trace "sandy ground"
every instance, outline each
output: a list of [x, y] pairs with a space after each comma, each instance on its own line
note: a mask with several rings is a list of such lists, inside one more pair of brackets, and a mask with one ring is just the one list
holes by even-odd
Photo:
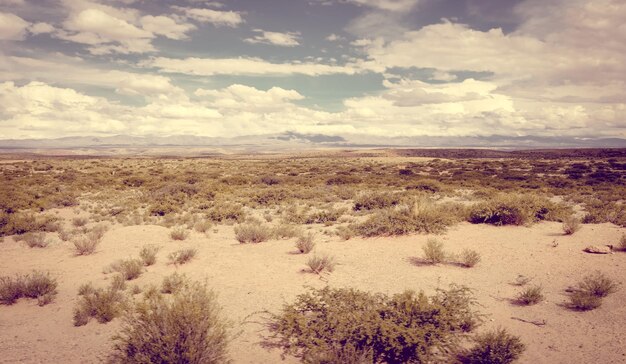
[[[438, 287], [445, 288], [452, 282], [473, 288], [487, 319], [481, 330], [501, 326], [520, 336], [527, 347], [520, 363], [626, 363], [626, 289], [621, 283], [626, 282], [626, 253], [595, 255], [583, 253], [581, 249], [590, 244], [615, 244], [626, 230], [609, 224], [585, 225], [574, 236], [563, 236], [560, 223], [543, 223], [528, 227], [497, 227], [464, 223], [450, 229], [448, 233], [439, 237], [449, 252], [457, 253], [466, 248], [476, 249], [483, 259], [476, 267], [469, 269], [451, 265], [421, 266], [414, 264], [429, 236], [421, 235], [392, 238], [357, 239], [342, 241], [335, 237], [317, 236], [317, 252], [334, 254], [339, 264], [333, 273], [323, 278], [304, 271], [307, 255], [295, 254], [294, 239], [242, 245], [235, 240], [231, 226], [221, 226], [207, 235], [193, 232], [186, 241], [170, 241], [168, 229], [158, 226], [113, 226], [105, 235], [96, 254], [88, 256], [75, 256], [70, 243], [57, 241], [44, 249], [32, 249], [7, 237], [0, 245], [0, 276], [28, 272], [32, 269], [48, 270], [59, 278], [59, 293], [54, 303], [39, 308], [34, 300], [22, 300], [11, 306], [0, 306], [0, 363], [93, 363], [106, 356], [111, 344], [110, 338], [119, 327], [119, 319], [101, 325], [94, 320], [82, 327], [72, 326], [72, 311], [77, 299], [77, 286], [88, 281], [105, 287], [112, 276], [103, 274], [103, 268], [117, 259], [137, 256], [143, 244], [156, 244], [162, 247], [156, 265], [147, 268], [145, 273], [131, 284], [159, 284], [164, 276], [177, 270], [195, 279], [206, 279], [218, 294], [225, 313], [235, 324], [235, 331], [241, 331], [230, 347], [234, 363], [275, 363], [281, 361], [280, 352], [266, 350], [259, 345], [262, 325], [242, 322], [250, 315], [261, 310], [278, 311], [283, 303], [291, 301], [308, 286], [354, 287], [365, 290], [394, 293], [409, 289], [432, 292]], [[597, 268], [620, 283], [618, 292], [605, 298], [601, 308], [588, 312], [574, 312], [562, 306], [567, 300], [566, 288]], [[546, 301], [534, 306], [522, 307], [510, 302], [521, 289], [511, 284], [519, 274], [534, 277], [532, 283], [543, 285]], [[183, 247], [196, 247], [199, 255], [188, 264], [178, 267], [167, 265], [166, 255]], [[536, 326], [512, 318], [546, 322], [545, 326]], [[292, 358], [285, 358], [286, 363], [298, 362]]]

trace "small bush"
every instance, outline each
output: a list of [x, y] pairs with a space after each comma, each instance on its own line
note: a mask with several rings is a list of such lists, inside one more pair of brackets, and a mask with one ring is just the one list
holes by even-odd
[[178, 292], [169, 297], [155, 294], [145, 295], [142, 301], [135, 304], [124, 317], [121, 332], [114, 337], [114, 351], [111, 355], [111, 361], [119, 363], [188, 363], [192, 364], [211, 363], [228, 363], [227, 348], [230, 339], [228, 333], [229, 323], [223, 318], [214, 293], [207, 290], [206, 285], [196, 284], [187, 284]]
[[578, 283], [578, 289], [581, 291], [587, 292], [595, 296], [600, 297], [605, 297], [609, 294], [616, 292], [617, 288], [617, 284], [611, 279], [607, 277], [602, 273], [597, 271], [583, 278], [582, 282]]
[[533, 287], [528, 287], [521, 291], [516, 298], [516, 303], [523, 305], [532, 305], [536, 304], [540, 302], [544, 299], [543, 291], [541, 286], [531, 286]]
[[234, 227], [235, 236], [237, 240], [241, 243], [259, 243], [270, 239], [272, 235], [271, 230], [267, 226], [258, 224], [242, 224]]
[[162, 293], [169, 294], [176, 293], [182, 288], [186, 281], [185, 275], [181, 275], [176, 272], [166, 277], [165, 276], [162, 282], [161, 291]]
[[150, 266], [155, 264], [157, 259], [156, 255], [160, 249], [158, 246], [153, 245], [151, 246], [145, 246], [140, 250], [139, 255], [145, 266]]
[[425, 261], [431, 264], [436, 264], [444, 262], [446, 257], [446, 253], [443, 249], [443, 243], [442, 243], [435, 239], [428, 239], [426, 244], [423, 248], [424, 256]]
[[9, 305], [14, 303], [20, 298], [24, 297], [38, 300], [38, 304], [42, 306], [51, 302], [57, 294], [57, 288], [58, 284], [56, 279], [52, 277], [49, 273], [45, 273], [40, 271], [33, 271], [32, 273], [24, 275], [17, 275], [14, 277], [0, 277], [0, 303]]
[[475, 338], [475, 345], [466, 356], [463, 357], [461, 361], [466, 364], [506, 364], [511, 363], [518, 359], [525, 350], [525, 346], [521, 341], [519, 337], [510, 334], [504, 329], [501, 328], [496, 330], [487, 332], [479, 335]]
[[126, 281], [125, 277], [121, 274], [117, 274], [115, 275], [114, 275], [110, 285], [110, 290], [122, 291], [126, 289]]
[[279, 239], [288, 238], [292, 238], [297, 236], [301, 234], [302, 232], [301, 228], [295, 225], [289, 224], [279, 224], [273, 228], [272, 234], [274, 238]]
[[312, 251], [315, 246], [314, 237], [313, 233], [308, 233], [308, 234], [300, 236], [296, 242], [296, 248], [301, 252], [299, 253], [307, 254]]
[[117, 261], [111, 265], [109, 269], [113, 271], [121, 273], [123, 277], [127, 280], [132, 280], [138, 278], [143, 272], [143, 261], [138, 259], [129, 259], [125, 260], [121, 260]]
[[389, 193], [375, 193], [370, 192], [361, 194], [356, 197], [353, 208], [354, 211], [369, 210], [379, 209], [392, 207], [398, 204], [400, 200], [397, 195]]
[[457, 347], [464, 334], [476, 326], [480, 318], [473, 308], [475, 303], [467, 288], [452, 287], [446, 291], [439, 291], [436, 295], [429, 297], [424, 294], [409, 291], [391, 296], [371, 293], [350, 289], [335, 289], [326, 287], [321, 289], [312, 289], [296, 298], [294, 303], [285, 305], [280, 313], [270, 315], [268, 328], [272, 334], [271, 343], [283, 349], [285, 354], [293, 355], [308, 363], [416, 363], [441, 362], [445, 353]]
[[180, 265], [184, 264], [188, 262], [195, 257], [197, 253], [197, 249], [187, 248], [189, 249], [184, 249], [168, 254], [168, 258], [171, 264]]
[[563, 231], [565, 235], [571, 235], [578, 231], [581, 227], [581, 223], [579, 219], [573, 216], [572, 216], [565, 219], [564, 220], [562, 225]]
[[31, 248], [44, 248], [48, 246], [49, 242], [46, 238], [46, 237], [45, 233], [41, 232], [33, 233], [35, 232], [29, 232], [31, 233], [27, 233], [22, 236], [23, 241]]
[[335, 265], [335, 260], [332, 256], [326, 255], [322, 255], [320, 256], [314, 255], [307, 260], [307, 265], [310, 269], [312, 273], [319, 274], [326, 272], [333, 272]]
[[206, 233], [211, 229], [212, 225], [210, 221], [199, 221], [201, 222], [197, 222], [194, 226], [194, 230], [200, 233]]
[[88, 236], [81, 236], [79, 237], [75, 237], [72, 241], [76, 251], [76, 255], [89, 255], [95, 252], [100, 241], [99, 239], [92, 239]]
[[85, 217], [76, 217], [72, 219], [72, 225], [76, 227], [81, 227], [86, 225], [89, 221], [89, 219]]
[[484, 223], [498, 226], [505, 225], [529, 225], [536, 222], [544, 220], [553, 221], [563, 219], [571, 209], [553, 202], [544, 197], [529, 195], [520, 195], [514, 194], [508, 195], [502, 194], [496, 196], [485, 202], [477, 204], [471, 208], [469, 219], [470, 223]]
[[602, 302], [602, 298], [597, 296], [590, 292], [584, 291], [576, 290], [570, 294], [570, 308], [577, 310], [584, 311], [592, 310], [601, 306]]
[[626, 251], [626, 234], [622, 234], [622, 235], [619, 242], [617, 246], [618, 250], [622, 251]]
[[352, 227], [348, 226], [339, 226], [335, 231], [336, 235], [343, 240], [349, 240], [353, 237], [354, 233], [354, 231]]
[[89, 283], [85, 283], [80, 286], [79, 285], [78, 294], [79, 296], [91, 294], [95, 292], [95, 289], [92, 283], [90, 281]]
[[459, 258], [459, 264], [460, 264], [465, 267], [469, 268], [473, 267], [481, 261], [481, 256], [479, 255], [481, 254], [476, 251], [470, 249], [467, 249], [463, 250]]
[[231, 221], [240, 222], [245, 219], [245, 214], [243, 209], [241, 205], [222, 203], [215, 205], [207, 214], [207, 218], [215, 222], [233, 222]]
[[0, 304], [10, 305], [15, 303], [19, 298], [23, 297], [24, 284], [24, 280], [23, 276], [19, 276], [13, 277], [2, 276], [0, 279]]
[[92, 317], [97, 319], [99, 323], [106, 323], [121, 315], [126, 302], [124, 296], [119, 290], [99, 288], [81, 295], [74, 309], [73, 320], [75, 326], [82, 326], [87, 324]]
[[173, 240], [177, 240], [181, 241], [186, 239], [188, 237], [189, 233], [184, 227], [180, 226], [175, 228], [170, 231], [170, 238]]

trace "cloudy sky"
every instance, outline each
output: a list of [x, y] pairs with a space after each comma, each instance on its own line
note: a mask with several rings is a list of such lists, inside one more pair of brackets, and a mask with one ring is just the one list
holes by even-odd
[[291, 132], [336, 135], [360, 134], [374, 136], [543, 136], [626, 137], [626, 1], [617, 0], [132, 0], [0, 0], [0, 138], [39, 138], [94, 135], [196, 135], [225, 137]]

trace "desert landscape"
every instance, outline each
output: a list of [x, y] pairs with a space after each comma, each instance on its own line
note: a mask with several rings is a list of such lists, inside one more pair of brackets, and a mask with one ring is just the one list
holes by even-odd
[[[620, 363], [626, 360], [621, 334], [625, 325], [626, 215], [622, 197], [625, 196], [626, 158], [623, 150], [546, 150], [493, 156], [489, 150], [370, 150], [315, 151], [289, 154], [227, 155], [204, 158], [99, 158], [6, 156], [0, 166], [2, 180], [0, 230], [0, 363], [39, 362], [79, 363], [120, 360], [119, 362], [143, 362], [114, 358], [129, 347], [112, 338], [132, 323], [130, 311], [163, 296], [161, 304], [196, 295], [189, 291], [199, 283], [216, 294], [208, 298], [220, 308], [209, 331], [223, 330], [223, 357], [190, 362], [270, 363], [271, 362], [395, 362], [390, 352], [398, 353], [395, 339], [405, 336], [400, 362]], [[345, 301], [336, 307], [348, 323], [327, 317], [321, 321], [306, 321], [313, 311], [295, 309], [310, 295], [321, 300], [341, 299], [343, 293], [396, 301], [406, 291], [420, 292], [452, 315], [437, 340], [413, 339], [419, 349], [408, 349], [412, 334], [379, 331], [374, 336], [397, 349], [381, 349], [358, 337], [349, 317], [364, 308]], [[300, 324], [310, 329], [324, 321], [316, 345]], [[367, 327], [368, 321], [358, 314], [359, 327]]]

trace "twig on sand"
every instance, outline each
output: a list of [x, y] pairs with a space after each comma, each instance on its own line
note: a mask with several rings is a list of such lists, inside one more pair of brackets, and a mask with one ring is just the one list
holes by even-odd
[[548, 323], [547, 322], [545, 319], [541, 320], [527, 320], [522, 318], [516, 317], [511, 317], [511, 319], [517, 320], [523, 322], [531, 324], [538, 326], [544, 326]]

